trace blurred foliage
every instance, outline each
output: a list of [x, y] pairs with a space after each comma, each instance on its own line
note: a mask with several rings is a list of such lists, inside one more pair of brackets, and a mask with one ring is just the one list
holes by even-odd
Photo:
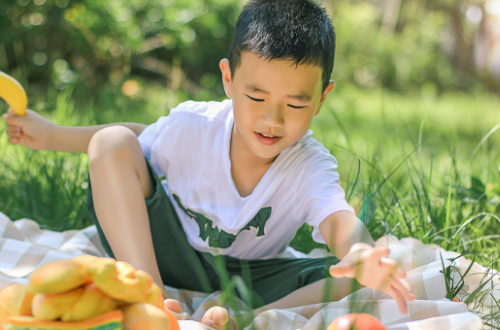
[[[159, 81], [173, 89], [183, 87], [190, 92], [194, 88], [185, 81], [201, 82], [204, 87], [215, 87], [218, 62], [228, 51], [233, 29], [240, 7], [239, 3], [232, 0], [38, 0], [1, 0], [0, 5], [0, 69], [16, 76], [25, 86], [29, 83], [44, 86], [50, 85], [59, 89], [65, 89], [68, 83], [79, 80], [78, 89], [81, 94], [83, 85], [97, 97], [98, 92], [108, 84], [112, 86], [122, 85], [131, 74]], [[185, 73], [189, 79], [183, 79]]]
[[[398, 31], [392, 31], [381, 27], [382, 14], [376, 6], [367, 2], [350, 3], [338, 1], [333, 18], [335, 23], [338, 40], [336, 67], [334, 73], [334, 78], [341, 82], [350, 81], [366, 88], [373, 88], [381, 85], [394, 91], [413, 91], [422, 89], [426, 92], [435, 93], [450, 89], [468, 89], [475, 84], [468, 79], [464, 79], [464, 73], [454, 69], [452, 62], [442, 53], [442, 39], [449, 23], [448, 17], [443, 13], [438, 11], [424, 12]], [[417, 14], [409, 12], [405, 15]]]
[[[112, 100], [118, 92], [136, 99], [148, 97], [144, 90], [153, 84], [163, 87], [170, 98], [175, 92], [177, 99], [205, 99], [224, 96], [219, 76], [218, 61], [227, 56], [233, 29], [244, 0], [1, 0], [0, 5], [0, 69], [15, 76], [30, 92], [31, 107], [41, 99], [54, 100], [57, 91], [75, 85], [74, 97], [84, 103], [93, 100], [119, 108]], [[445, 1], [441, 0], [394, 0], [389, 2], [380, 0], [322, 0], [332, 17], [337, 33], [338, 41], [337, 58], [333, 78], [339, 83], [349, 82], [368, 89], [383, 87], [398, 92], [439, 94], [447, 90], [470, 90], [482, 89], [480, 75], [470, 70], [471, 59], [452, 47], [468, 43], [478, 27], [470, 25], [465, 18], [467, 10], [476, 0]], [[464, 55], [465, 66], [453, 59], [456, 54]], [[52, 108], [54, 104], [41, 104], [38, 110]], [[168, 106], [176, 106], [171, 101]]]

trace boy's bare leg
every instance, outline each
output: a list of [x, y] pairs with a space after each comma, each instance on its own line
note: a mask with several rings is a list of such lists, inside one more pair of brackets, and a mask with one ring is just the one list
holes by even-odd
[[310, 284], [301, 288], [274, 302], [261, 308], [265, 310], [270, 309], [282, 309], [321, 303], [341, 300], [346, 296], [363, 287], [363, 286], [356, 281], [350, 278], [326, 278]]
[[119, 126], [114, 126], [100, 130], [94, 134], [89, 144], [88, 150], [89, 162], [89, 172], [93, 195], [95, 211], [103, 231], [117, 259], [128, 262], [138, 269], [144, 270], [152, 276], [155, 283], [163, 287], [153, 248], [148, 216], [144, 197], [150, 198], [154, 190], [139, 143], [135, 134], [129, 129]]
[[[284, 297], [279, 300], [249, 312], [241, 314], [228, 316], [230, 321], [226, 326], [227, 329], [237, 329], [236, 323], [243, 322], [247, 326], [259, 314], [272, 309], [285, 309], [302, 306], [327, 302], [338, 301], [357, 290], [364, 287], [355, 280], [348, 278], [329, 278], [315, 282], [297, 290]], [[221, 324], [226, 324], [227, 316], [219, 313], [216, 306], [207, 311], [204, 318], [208, 315], [218, 319]], [[170, 300], [169, 309], [175, 309], [178, 302], [170, 299], [165, 301], [165, 307]]]
[[[164, 288], [159, 271], [153, 245], [145, 199], [152, 197], [154, 189], [143, 153], [135, 133], [126, 127], [120, 126], [111, 126], [103, 129], [94, 134], [89, 144], [88, 150], [89, 162], [89, 171], [95, 211], [102, 229], [113, 251], [117, 260], [126, 261], [138, 269], [148, 272], [163, 291], [164, 298], [169, 298]], [[222, 329], [222, 325], [227, 322], [227, 311], [219, 307], [217, 313], [210, 309], [204, 318], [204, 323], [216, 328]], [[181, 318], [185, 318], [180, 307], [174, 304], [174, 312]]]
[[[348, 278], [326, 278], [303, 287], [274, 302], [254, 310], [253, 311], [240, 316], [244, 318], [244, 322], [249, 323], [251, 319], [261, 313], [271, 309], [284, 309], [302, 306], [327, 302], [338, 301], [355, 291], [363, 287], [364, 287], [355, 280]], [[235, 316], [230, 316], [231, 321], [236, 321]]]

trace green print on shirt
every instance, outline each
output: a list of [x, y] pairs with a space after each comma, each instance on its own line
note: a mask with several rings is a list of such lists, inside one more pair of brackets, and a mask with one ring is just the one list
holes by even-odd
[[213, 227], [213, 221], [201, 214], [185, 208], [181, 203], [179, 198], [175, 193], [173, 196], [178, 205], [184, 212], [188, 216], [197, 222], [200, 230], [200, 238], [204, 241], [208, 240], [209, 247], [220, 248], [226, 248], [230, 247], [240, 233], [244, 230], [250, 230], [251, 227], [258, 229], [257, 237], [264, 236], [266, 232], [264, 231], [265, 225], [270, 217], [272, 212], [272, 207], [265, 207], [260, 210], [236, 235], [231, 234], [219, 229], [217, 226]]

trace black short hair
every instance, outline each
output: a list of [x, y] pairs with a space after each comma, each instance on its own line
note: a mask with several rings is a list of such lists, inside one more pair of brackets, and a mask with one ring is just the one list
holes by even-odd
[[241, 55], [246, 51], [257, 54], [261, 57], [270, 60], [289, 60], [294, 61], [296, 65], [303, 64], [310, 64], [318, 66], [323, 69], [322, 78], [323, 91], [327, 88], [334, 65], [336, 41], [334, 28], [326, 10], [311, 0], [251, 0], [246, 4], [238, 18], [230, 48], [229, 61], [232, 79], [237, 68], [241, 63]]

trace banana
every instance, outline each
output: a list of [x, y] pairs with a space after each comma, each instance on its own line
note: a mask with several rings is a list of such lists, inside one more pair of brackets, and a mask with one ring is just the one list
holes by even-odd
[[12, 77], [0, 71], [0, 97], [4, 99], [17, 115], [25, 115], [27, 106], [27, 96], [25, 91], [19, 82]]

